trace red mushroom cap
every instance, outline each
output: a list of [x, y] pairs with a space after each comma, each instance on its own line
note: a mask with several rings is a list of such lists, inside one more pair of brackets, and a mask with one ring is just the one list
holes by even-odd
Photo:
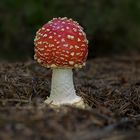
[[88, 53], [88, 41], [87, 41], [85, 33], [83, 32], [83, 28], [76, 22], [71, 19], [67, 19], [66, 17], [62, 18], [55, 18], [47, 23], [40, 29], [37, 31], [36, 36], [34, 41], [35, 47], [35, 54], [34, 58], [40, 63], [44, 66], [49, 67], [47, 68], [57, 67], [61, 68], [65, 67], [68, 68], [81, 67], [86, 64], [85, 63]]

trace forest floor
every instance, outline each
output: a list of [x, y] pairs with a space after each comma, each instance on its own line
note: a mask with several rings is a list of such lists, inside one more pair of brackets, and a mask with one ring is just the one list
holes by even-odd
[[72, 140], [140, 140], [140, 68], [140, 56], [134, 57], [124, 57], [96, 58], [87, 61], [87, 65], [85, 68], [78, 70], [74, 70], [74, 77], [75, 87], [78, 95], [82, 96], [86, 102], [90, 105], [91, 109], [82, 109], [69, 106], [63, 106], [57, 109], [55, 109], [43, 104], [43, 102], [50, 92], [51, 70], [42, 67], [33, 61], [12, 63], [6, 62], [1, 62], [0, 65], [0, 140]]

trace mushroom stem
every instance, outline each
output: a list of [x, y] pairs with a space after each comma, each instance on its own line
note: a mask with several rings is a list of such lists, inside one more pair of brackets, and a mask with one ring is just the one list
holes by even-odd
[[69, 104], [74, 104], [80, 101], [81, 99], [81, 97], [77, 96], [74, 88], [73, 79], [73, 74], [72, 69], [68, 68], [63, 69], [59, 68], [54, 68], [56, 69], [53, 69], [52, 77], [51, 92], [50, 97], [44, 101], [46, 102], [44, 103], [50, 103], [54, 105]]

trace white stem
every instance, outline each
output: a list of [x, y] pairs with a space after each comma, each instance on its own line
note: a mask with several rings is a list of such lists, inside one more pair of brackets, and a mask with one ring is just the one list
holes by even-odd
[[53, 69], [52, 77], [51, 92], [50, 97], [44, 102], [49, 103], [53, 102], [51, 103], [55, 105], [66, 104], [73, 104], [80, 101], [81, 99], [81, 97], [77, 96], [75, 92], [73, 81], [73, 74], [72, 69], [66, 68], [64, 69]]

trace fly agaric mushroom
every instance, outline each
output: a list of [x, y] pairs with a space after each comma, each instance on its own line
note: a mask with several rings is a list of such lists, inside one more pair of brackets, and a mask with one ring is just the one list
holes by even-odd
[[66, 17], [62, 18], [54, 18], [37, 31], [36, 36], [34, 41], [35, 47], [35, 53], [34, 58], [43, 66], [49, 68], [51, 68], [53, 72], [52, 74], [52, 78], [51, 89], [50, 97], [45, 100], [45, 103], [55, 105], [69, 104], [73, 104], [77, 106], [83, 104], [83, 101], [81, 97], [77, 96], [74, 88], [73, 79], [73, 74], [72, 69], [75, 68], [82, 68], [85, 64], [86, 59], [88, 54], [88, 42], [86, 38], [86, 34], [83, 32], [83, 28], [76, 22], [71, 19], [67, 19]]

